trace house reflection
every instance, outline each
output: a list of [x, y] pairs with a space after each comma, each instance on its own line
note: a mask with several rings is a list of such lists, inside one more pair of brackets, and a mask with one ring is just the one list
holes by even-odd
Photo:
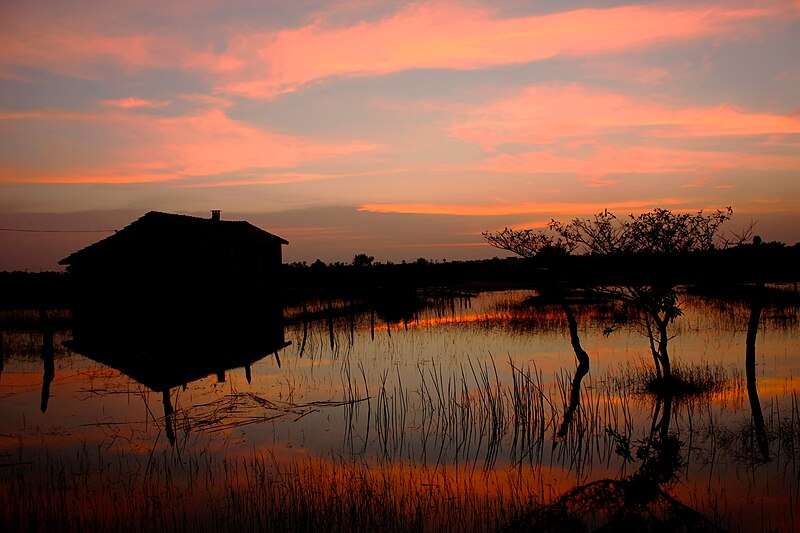
[[170, 389], [212, 375], [224, 382], [226, 370], [244, 367], [249, 382], [251, 364], [285, 346], [282, 318], [280, 269], [282, 262], [282, 248], [287, 241], [245, 221], [223, 220], [219, 210], [213, 210], [210, 219], [151, 211], [112, 235], [73, 253], [61, 260], [73, 283], [73, 340], [70, 347], [83, 355], [114, 368], [162, 395], [168, 433], [172, 442]]
[[256, 307], [243, 305], [238, 308], [212, 308], [203, 310], [178, 306], [174, 301], [152, 302], [153, 312], [147, 313], [138, 308], [138, 315], [131, 314], [131, 309], [109, 309], [104, 318], [96, 315], [89, 321], [84, 317], [76, 317], [73, 327], [73, 340], [66, 343], [70, 349], [93, 360], [113, 368], [155, 392], [161, 393], [168, 439], [174, 444], [173, 418], [174, 410], [170, 400], [170, 391], [177, 387], [185, 388], [189, 383], [214, 375], [219, 382], [224, 382], [228, 371], [243, 367], [247, 381], [252, 381], [251, 365], [269, 355], [273, 355], [279, 363], [278, 351], [291, 344], [285, 340], [281, 306], [276, 303]]
[[380, 290], [375, 290], [369, 300], [370, 308], [376, 312], [379, 318], [387, 324], [405, 323], [415, 318], [419, 312], [426, 307], [426, 303], [415, 288], [407, 287], [401, 287], [384, 288]]

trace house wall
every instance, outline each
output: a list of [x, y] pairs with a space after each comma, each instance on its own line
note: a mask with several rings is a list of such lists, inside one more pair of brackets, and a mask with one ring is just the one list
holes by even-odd
[[262, 323], [274, 318], [275, 312], [263, 317], [264, 309], [280, 306], [280, 271], [282, 250], [279, 242], [239, 241], [196, 241], [184, 240], [179, 243], [165, 243], [151, 242], [146, 250], [126, 250], [125, 254], [72, 265], [69, 270], [75, 280], [78, 296], [75, 306], [76, 318], [112, 326], [115, 321], [141, 323], [144, 328], [169, 327], [175, 324], [195, 324], [211, 327], [222, 324]]

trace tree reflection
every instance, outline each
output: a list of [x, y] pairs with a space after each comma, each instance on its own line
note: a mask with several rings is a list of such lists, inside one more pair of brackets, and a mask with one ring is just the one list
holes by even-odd
[[764, 286], [761, 282], [756, 289], [756, 293], [751, 305], [746, 338], [746, 354], [745, 359], [747, 392], [751, 409], [756, 439], [763, 461], [769, 461], [770, 457], [768, 439], [763, 415], [757, 389], [756, 378], [756, 341], [763, 305], [763, 298]]
[[582, 348], [578, 332], [578, 324], [570, 306], [563, 300], [562, 307], [567, 318], [571, 344], [576, 356], [578, 360], [578, 365], [572, 380], [570, 389], [569, 402], [562, 422], [557, 433], [558, 440], [563, 440], [567, 434], [569, 426], [572, 422], [576, 411], [580, 402], [580, 389], [582, 380], [589, 371], [590, 361], [588, 353]]
[[653, 411], [651, 429], [647, 438], [634, 444], [626, 437], [608, 429], [615, 441], [617, 453], [627, 461], [640, 463], [635, 472], [619, 479], [603, 479], [575, 487], [565, 493], [552, 504], [535, 509], [506, 527], [505, 531], [711, 531], [724, 531], [700, 513], [668, 494], [669, 488], [675, 483], [684, 464], [682, 453], [683, 443], [676, 433], [670, 431], [673, 409], [673, 397], [668, 395], [656, 397]]

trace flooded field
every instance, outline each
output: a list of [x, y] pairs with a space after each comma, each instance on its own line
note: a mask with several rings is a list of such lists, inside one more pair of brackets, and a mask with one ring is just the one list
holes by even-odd
[[[423, 530], [427, 531], [576, 530], [636, 524], [706, 531], [796, 531], [800, 526], [800, 328], [797, 306], [766, 304], [757, 316], [747, 300], [729, 302], [682, 294], [683, 314], [671, 326], [670, 351], [675, 373], [694, 387], [668, 397], [647, 391], [655, 367], [645, 323], [619, 320], [620, 310], [609, 303], [573, 303], [580, 343], [591, 359], [588, 370], [577, 363], [565, 314], [560, 305], [530, 304], [531, 290], [415, 298], [412, 305], [370, 305], [357, 301], [312, 301], [283, 309], [284, 320], [257, 327], [255, 344], [206, 342], [214, 333], [205, 327], [148, 352], [132, 341], [145, 331], [92, 344], [73, 332], [68, 312], [4, 312], [0, 385], [0, 501], [4, 530], [279, 530]], [[752, 376], [745, 364], [747, 353], [756, 358]]]

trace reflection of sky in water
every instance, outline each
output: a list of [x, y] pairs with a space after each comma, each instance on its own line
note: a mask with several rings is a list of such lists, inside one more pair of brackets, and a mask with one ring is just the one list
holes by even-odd
[[[228, 457], [246, 457], [255, 450], [268, 451], [278, 460], [352, 461], [385, 469], [462, 467], [498, 492], [497, 479], [523, 464], [524, 483], [547, 488], [548, 495], [558, 494], [575, 484], [635, 470], [636, 464], [625, 464], [616, 453], [607, 426], [637, 441], [649, 432], [654, 405], [650, 398], [620, 393], [610, 385], [630, 367], [652, 367], [647, 339], [636, 326], [625, 326], [605, 336], [608, 315], [591, 306], [577, 307], [582, 345], [591, 356], [591, 371], [582, 383], [581, 406], [565, 440], [555, 447], [552, 440], [563, 413], [576, 363], [562, 315], [557, 307], [522, 311], [515, 306], [528, 294], [525, 290], [482, 294], [471, 299], [425, 308], [405, 322], [387, 324], [369, 312], [351, 316], [344, 313], [333, 319], [333, 349], [329, 322], [324, 318], [308, 323], [289, 319], [284, 334], [292, 344], [279, 352], [280, 368], [272, 354], [253, 364], [249, 384], [242, 368], [226, 371], [224, 383], [214, 375], [170, 390], [178, 449], [199, 449]], [[115, 371], [60, 346], [69, 331], [56, 332], [55, 371], [47, 411], [39, 411], [44, 367], [39, 354], [41, 332], [4, 331], [4, 364], [0, 381], [0, 453], [6, 461], [38, 461], [43, 455], [68, 459], [86, 447], [136, 462], [156, 450], [168, 449], [162, 397]], [[789, 509], [788, 488], [798, 476], [780, 460], [742, 472], [751, 416], [743, 376], [748, 308], [689, 299], [675, 326], [670, 348], [674, 364], [718, 364], [733, 381], [709, 401], [674, 405], [670, 429], [682, 439], [688, 464], [672, 494], [707, 514], [720, 500], [737, 511], [748, 506], [781, 514]], [[757, 341], [758, 389], [766, 418], [787, 417], [797, 406], [796, 370], [800, 364], [800, 328], [780, 313], [766, 309]], [[522, 429], [542, 431], [533, 443], [520, 440], [520, 428], [514, 427], [512, 386], [515, 379], [542, 392], [542, 419]], [[504, 420], [493, 426], [491, 399], [502, 402]], [[527, 382], [514, 368], [530, 373]], [[343, 407], [340, 402], [369, 398]], [[288, 309], [287, 317], [297, 316], [298, 310]]]

